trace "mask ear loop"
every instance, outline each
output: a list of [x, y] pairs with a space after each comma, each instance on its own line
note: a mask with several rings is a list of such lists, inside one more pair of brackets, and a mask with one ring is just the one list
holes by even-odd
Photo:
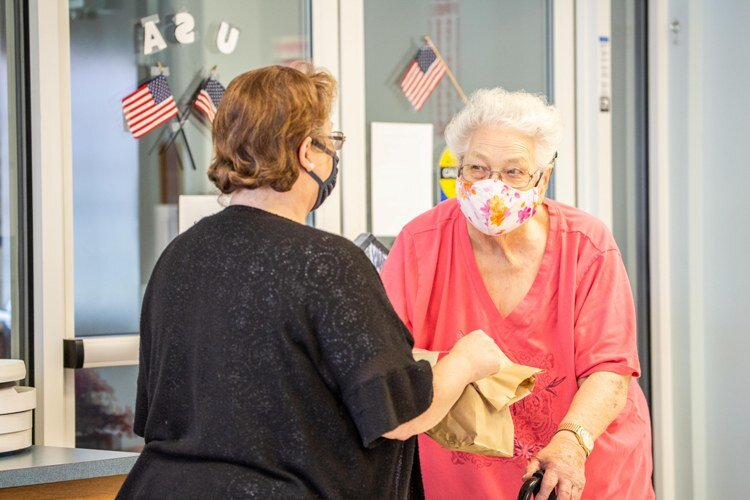
[[[556, 152], [551, 160], [547, 165], [554, 165], [558, 156], [558, 152]], [[542, 172], [539, 177], [536, 183], [534, 184], [534, 188], [537, 188], [539, 184], [544, 173], [545, 172]]]

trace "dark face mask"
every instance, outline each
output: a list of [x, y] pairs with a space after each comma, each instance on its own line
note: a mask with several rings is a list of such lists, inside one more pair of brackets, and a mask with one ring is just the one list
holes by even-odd
[[332, 192], [336, 184], [337, 179], [339, 158], [337, 154], [326, 147], [318, 141], [315, 140], [311, 143], [330, 156], [333, 161], [333, 166], [331, 174], [325, 181], [321, 180], [319, 176], [312, 171], [306, 171], [318, 184], [318, 195], [315, 203], [311, 211], [314, 211], [321, 206], [324, 201]]

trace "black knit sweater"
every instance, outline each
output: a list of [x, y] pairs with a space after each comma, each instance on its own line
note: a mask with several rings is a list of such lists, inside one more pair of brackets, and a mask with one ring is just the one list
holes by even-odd
[[171, 242], [155, 267], [144, 298], [141, 321], [141, 350], [135, 422], [135, 432], [145, 437], [146, 446], [119, 494], [120, 498], [406, 498], [422, 485], [414, 473], [416, 438], [405, 442], [381, 439], [381, 435], [427, 410], [432, 398], [432, 373], [427, 362], [413, 362], [410, 352], [413, 339], [390, 305], [377, 273], [360, 249], [349, 241], [254, 208], [235, 205], [203, 220]]

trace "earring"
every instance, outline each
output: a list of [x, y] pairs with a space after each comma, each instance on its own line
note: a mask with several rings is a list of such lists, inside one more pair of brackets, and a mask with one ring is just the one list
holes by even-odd
[[312, 162], [309, 162], [309, 170], [314, 170], [315, 166]]

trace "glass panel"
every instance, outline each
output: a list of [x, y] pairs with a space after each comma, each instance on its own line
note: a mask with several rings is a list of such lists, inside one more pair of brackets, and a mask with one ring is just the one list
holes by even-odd
[[19, 173], [24, 164], [22, 160], [23, 148], [19, 146], [19, 130], [23, 130], [23, 111], [17, 108], [18, 102], [23, 101], [18, 94], [23, 87], [19, 85], [23, 80], [22, 67], [18, 66], [22, 53], [22, 47], [18, 44], [20, 18], [15, 10], [17, 4], [13, 2], [1, 2], [0, 7], [0, 358], [9, 358], [25, 359], [28, 365], [26, 342], [19, 324], [22, 318], [21, 301], [21, 274], [19, 270], [19, 249], [25, 234], [19, 234], [19, 220], [23, 216], [19, 199], [24, 196], [19, 191]]
[[11, 316], [11, 304], [10, 289], [11, 277], [10, 266], [11, 262], [10, 251], [10, 236], [8, 228], [10, 217], [9, 174], [10, 170], [9, 145], [10, 141], [9, 132], [10, 121], [8, 114], [9, 95], [8, 52], [8, 44], [6, 16], [7, 3], [1, 3], [0, 8], [0, 358], [13, 357], [12, 351], [13, 343], [11, 338], [12, 330], [10, 322]]
[[76, 399], [76, 447], [83, 448], [136, 451], [140, 451], [144, 444], [143, 438], [133, 434], [133, 423], [136, 395], [136, 386], [133, 382], [137, 378], [138, 366], [124, 366], [95, 369], [80, 369], [75, 371]]
[[[125, 127], [120, 100], [135, 90], [161, 63], [181, 113], [190, 108], [197, 89], [212, 67], [217, 65], [218, 79], [225, 87], [236, 75], [258, 67], [311, 58], [310, 0], [155, 0], [135, 2], [111, 0], [70, 0], [70, 18], [73, 170], [75, 332], [77, 336], [137, 333], [141, 298], [157, 257], [177, 233], [178, 195], [217, 194], [205, 173], [211, 157], [210, 129], [193, 113], [185, 123], [184, 132], [169, 147], [165, 147], [178, 121], [174, 120], [137, 141]], [[128, 448], [135, 445], [123, 422], [130, 422], [134, 385], [137, 370], [131, 367], [81, 371], [77, 376], [77, 439], [79, 447]], [[143, 17], [158, 15], [158, 29], [167, 47], [145, 56]], [[193, 17], [195, 39], [191, 44], [177, 42], [175, 14], [186, 11]], [[217, 38], [222, 21], [239, 31], [236, 46], [231, 53], [220, 52]], [[102, 382], [111, 387], [114, 400], [91, 406], [90, 386]], [[186, 144], [195, 162], [194, 170]]]
[[[213, 0], [125, 2], [82, 0], [70, 2], [71, 69], [74, 212], [75, 320], [76, 336], [137, 332], [141, 296], [157, 257], [177, 232], [177, 203], [179, 194], [211, 194], [215, 192], [205, 174], [211, 155], [210, 130], [191, 117], [184, 127], [185, 137], [178, 136], [169, 149], [161, 150], [177, 120], [136, 141], [124, 127], [120, 100], [137, 88], [160, 62], [168, 71], [168, 82], [181, 109], [187, 109], [201, 81], [216, 64], [220, 81], [226, 86], [234, 76], [254, 68], [310, 56], [309, 0]], [[166, 43], [166, 49], [143, 56], [144, 33], [141, 18], [158, 14], [157, 26]], [[195, 20], [195, 42], [183, 45], [176, 41], [174, 13], [188, 12]], [[223, 20], [240, 30], [236, 48], [230, 55], [217, 49], [217, 34]], [[194, 171], [185, 145], [186, 141], [196, 163]]]
[[449, 120], [462, 106], [461, 98], [446, 75], [420, 112], [414, 111], [400, 89], [400, 82], [405, 70], [423, 42], [421, 37], [428, 33], [467, 95], [480, 88], [502, 86], [510, 90], [523, 90], [548, 94], [548, 21], [547, 0], [523, 1], [501, 0], [462, 2], [458, 0], [416, 0], [405, 2], [398, 0], [366, 0], [365, 8], [366, 121], [368, 137], [371, 122], [434, 123], [435, 202], [440, 200], [437, 163], [445, 146], [443, 132]]
[[611, 0], [612, 39], [612, 77], [613, 183], [613, 231], [627, 269], [636, 304], [639, 354], [642, 372], [639, 382], [650, 402], [650, 331], [648, 245], [647, 139], [646, 82], [645, 0]]

